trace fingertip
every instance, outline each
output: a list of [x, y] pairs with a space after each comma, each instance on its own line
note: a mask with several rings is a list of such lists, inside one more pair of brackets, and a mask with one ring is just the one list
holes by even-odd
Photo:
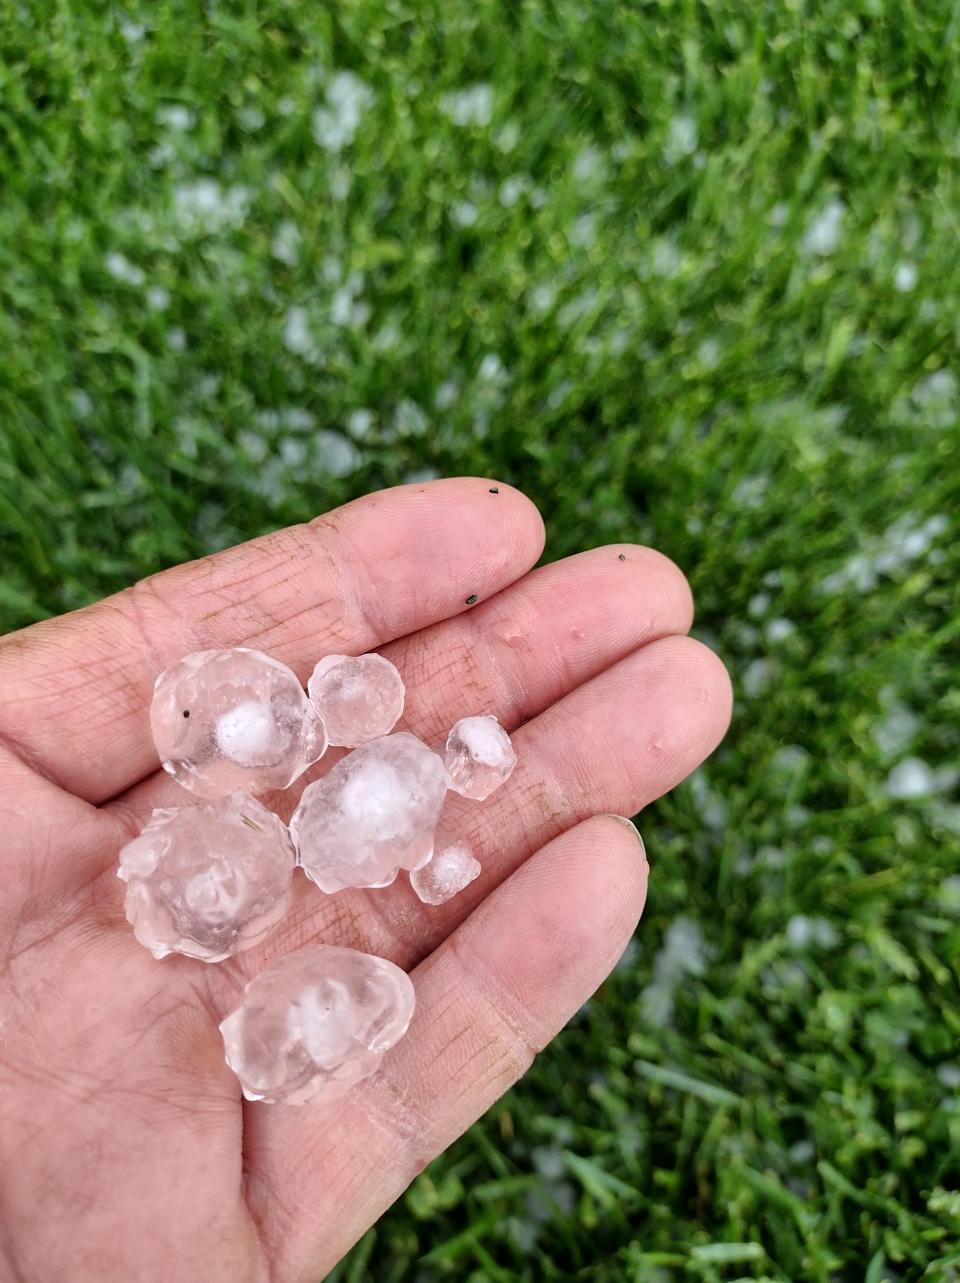
[[568, 964], [578, 959], [595, 987], [620, 955], [642, 914], [646, 898], [648, 871], [644, 847], [636, 829], [625, 817], [606, 814], [587, 818], [550, 841], [515, 872], [494, 894], [526, 920], [528, 932], [541, 934], [541, 950], [547, 950], [549, 939], [561, 939]]
[[[420, 513], [425, 508], [430, 524], [443, 528], [462, 550], [474, 546], [482, 554], [478, 568], [486, 569], [485, 583], [477, 585], [476, 601], [481, 601], [531, 568], [541, 556], [546, 538], [544, 522], [537, 506], [519, 489], [498, 479], [478, 476], [464, 476], [439, 479], [397, 487], [400, 492], [413, 492], [413, 504]], [[466, 600], [474, 595], [473, 591], [464, 591], [464, 603], [474, 605]], [[388, 491], [375, 497], [379, 500], [392, 493]]]
[[597, 818], [616, 821], [620, 825], [628, 832], [638, 845], [638, 850], [634, 853], [646, 870], [649, 867], [646, 852], [645, 842], [639, 830], [631, 818], [615, 813], [607, 813]]
[[707, 725], [714, 738], [709, 752], [713, 751], [724, 738], [732, 720], [733, 706], [733, 685], [728, 669], [718, 654], [700, 640], [693, 638], [686, 638], [689, 654], [689, 661], [708, 711]]
[[503, 520], [505, 509], [514, 522], [525, 547], [536, 549], [535, 561], [542, 553], [546, 540], [546, 531], [543, 518], [536, 504], [522, 491], [508, 483], [492, 478], [468, 478], [476, 482], [491, 501], [491, 511], [497, 520]]
[[624, 944], [636, 927], [645, 905], [649, 875], [649, 868], [644, 841], [639, 831], [630, 819], [620, 814], [604, 813], [587, 819], [570, 831], [571, 835], [579, 835], [595, 844], [600, 856], [601, 865], [596, 874], [603, 881], [605, 897], [608, 903], [618, 905], [620, 910], [615, 926], [619, 929]]
[[617, 543], [594, 551], [603, 553], [608, 561], [619, 561], [625, 573], [635, 572], [643, 590], [644, 600], [656, 608], [658, 621], [662, 624], [661, 632], [684, 634], [688, 632], [694, 620], [694, 601], [691, 587], [685, 574], [672, 559], [656, 549], [641, 544]]
[[[644, 711], [637, 725], [642, 750], [649, 764], [650, 784], [657, 783], [646, 799], [658, 796], [699, 766], [713, 752], [725, 736], [731, 719], [732, 689], [729, 676], [721, 659], [703, 643], [688, 636], [673, 635], [661, 638], [646, 647], [625, 663], [623, 704]], [[662, 781], [670, 778], [670, 783], [663, 786]]]

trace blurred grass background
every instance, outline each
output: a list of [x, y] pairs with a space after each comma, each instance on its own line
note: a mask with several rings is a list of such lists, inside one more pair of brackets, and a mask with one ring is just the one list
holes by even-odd
[[9, 628], [82, 604], [159, 568], [301, 519], [374, 487], [442, 474], [479, 471], [525, 487], [546, 514], [549, 558], [617, 538], [655, 543], [688, 570], [699, 602], [698, 632], [728, 660], [738, 692], [729, 741], [693, 780], [642, 818], [654, 870], [647, 918], [617, 973], [514, 1092], [428, 1172], [332, 1276], [339, 1281], [480, 1281], [955, 1280], [960, 1274], [960, 841], [957, 569], [960, 81], [955, 73], [960, 7], [946, 0], [634, 0], [345, 0], [326, 6], [311, 0], [18, 0], [0, 7], [0, 617]]

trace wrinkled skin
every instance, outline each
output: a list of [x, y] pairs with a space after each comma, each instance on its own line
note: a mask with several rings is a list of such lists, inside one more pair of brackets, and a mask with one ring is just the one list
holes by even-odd
[[[309, 523], [161, 574], [98, 605], [8, 636], [0, 653], [0, 1278], [53, 1283], [168, 1283], [172, 1279], [230, 1283], [316, 1283], [422, 1168], [509, 1087], [608, 973], [636, 927], [646, 892], [647, 861], [634, 829], [611, 813], [632, 814], [684, 778], [714, 747], [729, 723], [730, 689], [720, 661], [687, 635], [693, 609], [685, 580], [668, 559], [636, 545], [601, 548], [531, 571], [542, 550], [542, 523], [530, 502], [506, 485], [466, 477], [374, 494]], [[404, 877], [383, 892], [348, 891], [326, 898], [299, 876], [294, 911], [266, 943], [219, 966], [174, 956], [158, 963], [136, 943], [122, 913], [116, 853], [155, 806], [190, 805], [194, 799], [157, 770], [146, 714], [156, 673], [189, 651], [240, 644], [264, 649], [306, 677], [320, 654], [380, 650], [397, 665], [409, 689], [402, 726], [438, 745], [459, 716], [494, 712], [512, 734], [520, 762], [511, 779], [485, 804], [449, 798], [437, 841], [467, 843], [484, 871], [461, 895], [435, 909], [418, 903]], [[312, 940], [380, 953], [410, 970], [418, 995], [412, 1033], [387, 1055], [380, 1072], [335, 1106], [299, 1108], [246, 1104], [223, 1060], [217, 1022], [236, 1006], [243, 984], [271, 959]], [[288, 816], [300, 787], [337, 759], [334, 751], [283, 796], [262, 799]]]

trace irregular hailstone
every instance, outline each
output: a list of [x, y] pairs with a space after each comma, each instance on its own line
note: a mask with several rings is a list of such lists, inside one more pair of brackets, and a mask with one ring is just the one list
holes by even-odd
[[415, 1005], [414, 987], [405, 972], [387, 960], [350, 949], [316, 944], [284, 957], [247, 985], [242, 1005], [220, 1024], [227, 1062], [239, 1079], [246, 1099], [288, 1104], [327, 1102], [335, 1099], [378, 1069], [384, 1053], [407, 1031]]
[[446, 792], [445, 772], [440, 758], [411, 733], [401, 732], [383, 737], [348, 754], [323, 778], [307, 786], [289, 826], [304, 873], [325, 892], [332, 893], [348, 887], [383, 887], [392, 882], [400, 868], [413, 870], [430, 858], [434, 834]]
[[450, 788], [463, 796], [477, 800], [484, 800], [511, 775], [517, 760], [509, 736], [493, 715], [481, 715], [463, 718], [454, 725], [447, 737], [444, 760]]
[[159, 959], [174, 952], [214, 963], [259, 943], [280, 920], [289, 908], [295, 854], [286, 826], [256, 800], [238, 791], [228, 796], [181, 809], [155, 810], [141, 834], [121, 850], [118, 876], [128, 884], [124, 908], [137, 939]]
[[366, 654], [359, 656], [328, 655], [318, 662], [308, 683], [308, 695], [324, 721], [330, 744], [340, 746], [356, 746], [388, 734], [400, 717], [404, 706], [405, 688], [397, 668], [379, 654]]
[[240, 788], [256, 792], [287, 787], [324, 753], [327, 743], [323, 724], [291, 669], [256, 650], [239, 648], [191, 653], [157, 678], [150, 714], [153, 737], [164, 769], [186, 788], [202, 797], [219, 797]]
[[410, 874], [410, 882], [419, 899], [425, 904], [438, 905], [448, 900], [460, 892], [476, 878], [482, 870], [480, 864], [465, 846], [450, 846], [436, 853], [430, 861]]

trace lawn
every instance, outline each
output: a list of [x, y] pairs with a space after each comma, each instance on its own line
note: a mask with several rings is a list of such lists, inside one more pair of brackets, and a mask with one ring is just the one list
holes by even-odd
[[960, 619], [956, 586], [960, 565], [960, 168], [960, 8], [946, 0], [422, 0], [127, 0], [17, 0], [0, 10], [0, 620], [8, 629], [90, 601], [151, 571], [303, 518], [380, 485], [460, 472], [490, 473], [527, 489], [546, 515], [549, 559], [611, 539], [655, 543], [688, 570], [698, 601], [697, 634], [720, 652], [733, 672], [738, 706], [727, 743], [695, 778], [640, 818], [653, 866], [649, 910], [618, 971], [512, 1093], [424, 1175], [331, 1277], [343, 1282], [656, 1283], [745, 1279], [949, 1282], [960, 1277]]

